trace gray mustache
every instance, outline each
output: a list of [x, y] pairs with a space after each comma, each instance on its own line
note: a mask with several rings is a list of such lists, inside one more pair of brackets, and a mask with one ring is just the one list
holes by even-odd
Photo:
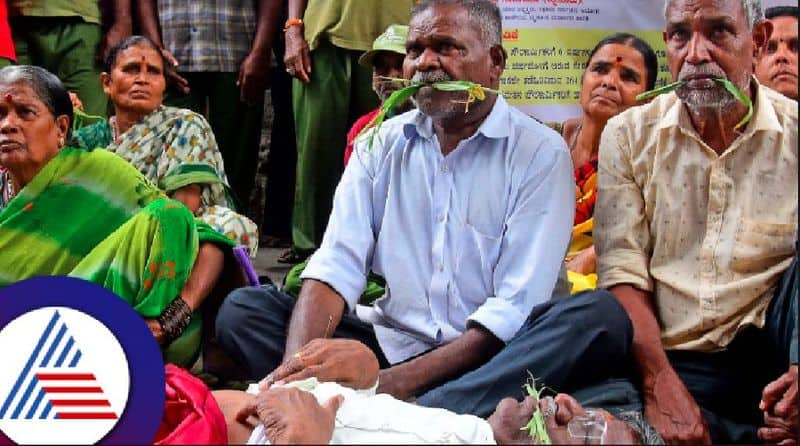
[[678, 80], [683, 80], [690, 76], [694, 76], [699, 75], [704, 76], [708, 76], [727, 79], [726, 74], [720, 70], [708, 64], [696, 66], [686, 64], [679, 73]]
[[417, 72], [412, 78], [412, 82], [431, 83], [449, 81], [453, 79], [445, 73], [421, 72]]

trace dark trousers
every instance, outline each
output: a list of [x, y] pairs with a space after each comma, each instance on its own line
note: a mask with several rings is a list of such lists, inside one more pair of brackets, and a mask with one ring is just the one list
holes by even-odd
[[[460, 413], [468, 413], [485, 417], [494, 411], [498, 402], [505, 397], [522, 398], [522, 386], [530, 376], [536, 377], [538, 386], [545, 385], [559, 391], [571, 391], [621, 374], [626, 370], [632, 336], [632, 326], [623, 308], [608, 292], [598, 291], [552, 300], [533, 309], [527, 321], [505, 348], [484, 365], [452, 381], [443, 384], [418, 397], [418, 404], [433, 407], [442, 407]], [[282, 362], [288, 323], [295, 300], [270, 285], [259, 287], [243, 288], [230, 293], [217, 316], [217, 340], [232, 358], [245, 365], [252, 379], [261, 379]], [[383, 368], [388, 366], [370, 325], [346, 314], [333, 336], [359, 339], [375, 352]]]
[[264, 108], [263, 100], [251, 105], [240, 100], [240, 88], [236, 84], [239, 73], [207, 72], [181, 72], [180, 75], [186, 78], [190, 87], [190, 93], [186, 95], [171, 89], [164, 101], [166, 105], [189, 109], [206, 116], [213, 131], [224, 162], [225, 172], [238, 204], [238, 210], [244, 214], [248, 212], [250, 194], [254, 187]]
[[[798, 364], [797, 302], [798, 288], [797, 276], [798, 268], [796, 258], [783, 277], [768, 308], [765, 326], [761, 329], [751, 327], [740, 332], [724, 351], [710, 353], [683, 351], [668, 351], [667, 355], [671, 364], [698, 404], [709, 427], [713, 443], [760, 443], [756, 430], [763, 425], [763, 416], [758, 407], [764, 387], [787, 371], [790, 364]], [[640, 412], [643, 408], [638, 385], [640, 381], [634, 374], [633, 380], [619, 379], [582, 389], [573, 395], [586, 407], [601, 407], [614, 412], [635, 410]]]
[[274, 116], [272, 124], [269, 150], [266, 165], [266, 183], [264, 209], [261, 229], [262, 235], [291, 239], [291, 219], [294, 200], [297, 155], [292, 98], [292, 77], [288, 75], [283, 59], [285, 52], [284, 32], [277, 30], [274, 47], [276, 66], [271, 71], [271, 91]]

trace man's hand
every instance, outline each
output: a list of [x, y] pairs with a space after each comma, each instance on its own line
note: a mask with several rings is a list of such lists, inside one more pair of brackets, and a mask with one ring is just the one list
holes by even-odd
[[764, 413], [765, 426], [758, 431], [759, 438], [768, 443], [775, 443], [783, 446], [796, 445], [798, 437], [798, 365], [794, 364], [789, 367], [788, 371], [765, 387], [759, 407]]
[[594, 245], [578, 252], [575, 256], [566, 263], [566, 268], [571, 271], [581, 274], [588, 274], [596, 272], [596, 261], [597, 259]]
[[177, 60], [171, 52], [167, 48], [162, 48], [161, 52], [168, 66], [164, 67], [168, 85], [171, 85], [184, 94], [188, 94], [190, 91], [189, 82], [176, 71], [179, 64]]
[[711, 440], [709, 430], [697, 404], [672, 367], [660, 371], [653, 377], [644, 381], [644, 412], [647, 419], [659, 433], [667, 444], [710, 444]]
[[112, 48], [124, 40], [132, 35], [132, 28], [130, 23], [115, 22], [103, 36], [100, 44], [98, 47], [97, 58], [101, 63], [105, 62], [111, 49]]
[[238, 76], [237, 84], [240, 88], [240, 101], [250, 104], [257, 103], [264, 99], [264, 92], [268, 86], [269, 80], [270, 51], [251, 51], [241, 64]]
[[[271, 374], [272, 382], [290, 382], [315, 377], [322, 382], [335, 382], [347, 387], [358, 389], [367, 389], [375, 385], [378, 376], [379, 364], [375, 354], [365, 345], [358, 341], [346, 339], [327, 339], [319, 338], [309, 342], [287, 361], [282, 364]], [[262, 387], [268, 384], [264, 383]]]
[[68, 94], [73, 108], [78, 110], [83, 111], [83, 106], [82, 102], [76, 93], [69, 91]]
[[312, 394], [295, 388], [273, 388], [258, 395], [255, 402], [258, 418], [265, 428], [265, 433], [271, 444], [328, 444], [332, 437], [335, 421], [335, 416], [344, 399], [340, 394], [332, 398], [321, 406]]
[[309, 47], [303, 35], [302, 29], [296, 25], [288, 29], [285, 34], [286, 40], [286, 49], [284, 57], [287, 72], [292, 76], [297, 78], [307, 84], [310, 82], [311, 64]]

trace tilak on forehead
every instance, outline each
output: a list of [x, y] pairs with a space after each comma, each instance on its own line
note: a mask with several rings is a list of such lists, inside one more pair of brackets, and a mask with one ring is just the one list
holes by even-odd
[[6, 102], [11, 103], [13, 102], [13, 98], [12, 94], [9, 93], [5, 95], [4, 98]]

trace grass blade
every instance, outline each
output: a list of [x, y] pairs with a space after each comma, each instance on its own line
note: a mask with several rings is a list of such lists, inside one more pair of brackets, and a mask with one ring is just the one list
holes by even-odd
[[452, 92], [464, 91], [468, 93], [466, 101], [453, 101], [465, 104], [465, 113], [469, 111], [469, 105], [477, 100], [484, 101], [487, 93], [501, 94], [498, 90], [490, 89], [479, 84], [468, 81], [444, 81], [427, 84], [429, 83], [415, 82], [403, 78], [381, 77], [381, 82], [386, 82], [397, 83], [406, 87], [395, 91], [387, 99], [381, 107], [379, 114], [369, 123], [361, 131], [357, 136], [357, 138], [366, 132], [371, 130], [374, 132], [370, 136], [368, 147], [371, 151], [375, 137], [378, 133], [381, 125], [388, 114], [398, 106], [411, 98], [424, 86], [429, 86], [441, 91]]
[[739, 101], [746, 105], [748, 107], [748, 111], [741, 121], [735, 126], [735, 129], [739, 129], [748, 123], [753, 114], [753, 106], [752, 101], [744, 92], [739, 89], [730, 81], [728, 79], [716, 78], [715, 81], [719, 83], [732, 95]]
[[535, 379], [531, 377], [531, 383], [526, 383], [524, 387], [529, 396], [536, 398], [537, 402], [536, 408], [529, 423], [520, 430], [527, 430], [534, 444], [547, 445], [552, 444], [552, 442], [547, 431], [544, 416], [538, 404], [542, 390], [537, 390], [535, 384]]
[[658, 88], [642, 93], [636, 96], [636, 101], [643, 101], [651, 99], [662, 94], [668, 93], [682, 86], [686, 82], [682, 81], [677, 81]]

